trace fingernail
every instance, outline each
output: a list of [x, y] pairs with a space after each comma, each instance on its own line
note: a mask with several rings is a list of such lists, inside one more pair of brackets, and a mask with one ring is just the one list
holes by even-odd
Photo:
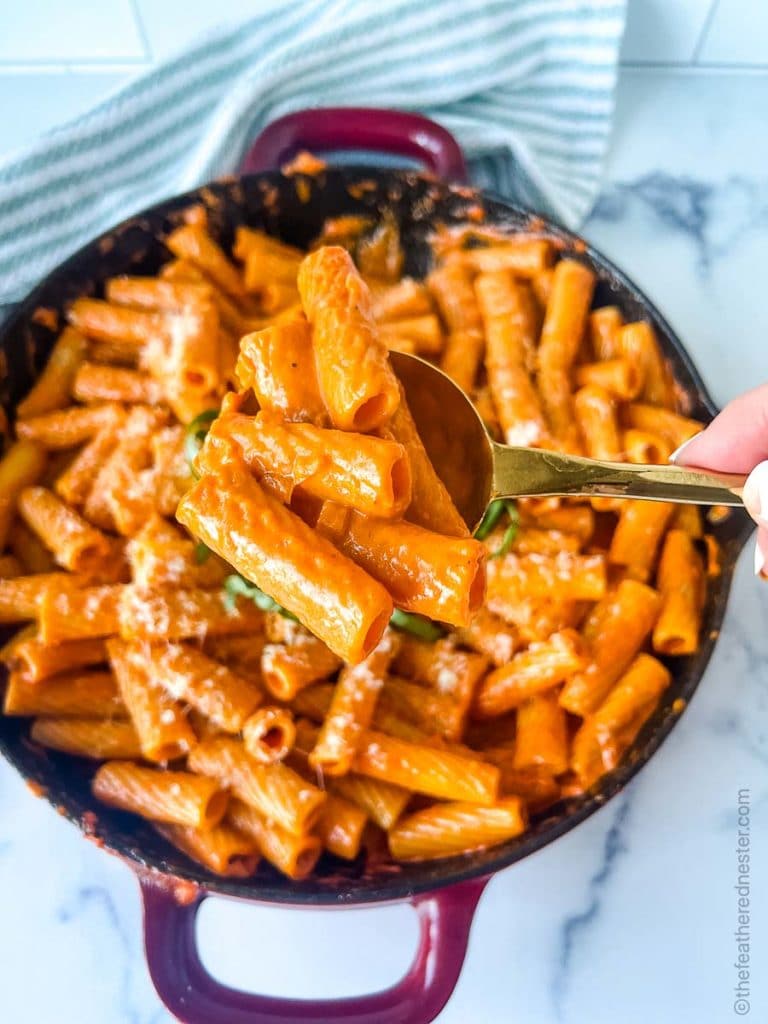
[[768, 526], [768, 460], [757, 465], [749, 475], [744, 487], [743, 500], [749, 514], [761, 525]]
[[754, 562], [754, 572], [757, 577], [763, 577], [763, 571], [765, 567], [765, 556], [758, 541], [756, 542]]
[[695, 436], [690, 438], [684, 442], [669, 456], [669, 461], [675, 463], [680, 455], [690, 444], [698, 435], [693, 435]]

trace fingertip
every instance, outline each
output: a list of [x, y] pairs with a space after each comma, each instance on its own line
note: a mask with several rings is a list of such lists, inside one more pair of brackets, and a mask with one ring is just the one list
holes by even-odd
[[743, 494], [744, 505], [751, 516], [760, 527], [768, 528], [768, 460], [759, 463], [750, 473], [745, 484]]
[[768, 529], [762, 528], [758, 529], [755, 543], [754, 566], [755, 575], [759, 578], [764, 579], [768, 578]]

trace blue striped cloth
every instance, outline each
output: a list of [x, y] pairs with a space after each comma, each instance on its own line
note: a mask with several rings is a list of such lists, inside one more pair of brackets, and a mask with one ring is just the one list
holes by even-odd
[[612, 119], [618, 50], [625, 20], [625, 0], [311, 0], [271, 0], [266, 10], [246, 22], [221, 28], [175, 58], [128, 84], [88, 113], [46, 134], [40, 140], [0, 161], [0, 304], [18, 300], [50, 269], [86, 240], [139, 209], [233, 170], [257, 131], [275, 117], [307, 106], [364, 105], [423, 111], [455, 133], [467, 152], [476, 182], [575, 226], [589, 211], [597, 192]]

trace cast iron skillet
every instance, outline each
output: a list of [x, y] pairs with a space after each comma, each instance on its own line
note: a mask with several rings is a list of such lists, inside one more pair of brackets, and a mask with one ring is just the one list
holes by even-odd
[[[264, 864], [252, 880], [218, 879], [199, 868], [134, 817], [96, 804], [88, 789], [93, 766], [31, 745], [26, 721], [0, 717], [0, 750], [24, 777], [79, 828], [135, 867], [144, 892], [146, 945], [151, 974], [162, 998], [179, 1019], [197, 1024], [250, 1024], [269, 1021], [357, 1022], [425, 1022], [433, 1019], [448, 999], [460, 971], [475, 904], [488, 877], [562, 836], [613, 797], [652, 756], [693, 694], [709, 661], [723, 617], [735, 561], [750, 529], [745, 515], [734, 512], [712, 529], [723, 549], [723, 574], [711, 582], [702, 630], [703, 644], [695, 655], [669, 662], [675, 680], [627, 758], [588, 795], [562, 801], [537, 818], [524, 836], [478, 854], [404, 866], [324, 859], [312, 879], [294, 884]], [[422, 117], [383, 111], [329, 110], [287, 116], [266, 129], [245, 160], [243, 177], [217, 182], [160, 204], [132, 218], [88, 244], [59, 267], [23, 303], [0, 331], [0, 343], [6, 364], [0, 399], [10, 416], [44, 364], [56, 333], [34, 312], [42, 307], [62, 315], [69, 301], [82, 294], [100, 295], [104, 280], [116, 274], [154, 274], [170, 256], [162, 241], [191, 203], [204, 203], [216, 238], [228, 249], [238, 224], [257, 226], [288, 242], [305, 247], [328, 217], [354, 213], [393, 214], [401, 227], [407, 273], [421, 278], [429, 267], [428, 236], [438, 223], [460, 224], [484, 211], [485, 224], [539, 230], [559, 240], [567, 252], [592, 267], [598, 276], [596, 305], [616, 303], [627, 320], [651, 319], [684, 394], [688, 414], [707, 421], [716, 409], [682, 344], [650, 301], [607, 259], [571, 233], [520, 208], [463, 186], [466, 172], [459, 147], [445, 131]], [[194, 921], [199, 902], [208, 892], [268, 903], [344, 906], [410, 900], [421, 917], [421, 945], [409, 973], [389, 990], [360, 998], [315, 1002], [260, 997], [224, 988], [207, 975], [195, 950]], [[316, 177], [286, 176], [272, 170], [301, 146], [320, 151], [353, 147], [419, 157], [433, 173], [356, 167], [330, 169]]]

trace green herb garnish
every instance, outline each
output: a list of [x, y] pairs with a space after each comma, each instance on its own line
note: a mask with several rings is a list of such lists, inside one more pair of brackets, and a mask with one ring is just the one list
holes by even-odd
[[501, 557], [508, 553], [519, 531], [519, 513], [514, 503], [507, 501], [505, 504], [508, 517], [509, 523], [504, 533], [501, 544], [498, 549], [489, 555], [490, 560]]
[[390, 625], [397, 630], [408, 632], [425, 641], [433, 643], [445, 636], [445, 630], [435, 622], [418, 614], [408, 613], [395, 608], [390, 620]]
[[488, 506], [481, 522], [474, 533], [475, 539], [481, 541], [486, 539], [501, 519], [505, 511], [505, 507], [506, 503], [504, 499], [497, 499]]
[[225, 605], [228, 611], [234, 611], [236, 607], [237, 597], [242, 596], [252, 601], [261, 610], [267, 612], [274, 612], [294, 621], [299, 621], [294, 615], [255, 585], [238, 574], [233, 574], [226, 577], [223, 586], [225, 597]]
[[210, 409], [202, 412], [192, 420], [186, 429], [184, 444], [184, 454], [192, 474], [197, 478], [197, 474], [194, 467], [194, 463], [212, 423], [219, 416], [219, 409]]
[[503, 536], [501, 544], [497, 550], [489, 554], [490, 559], [501, 557], [509, 552], [519, 530], [519, 513], [514, 502], [507, 499], [497, 499], [489, 505], [481, 522], [474, 534], [475, 540], [485, 540], [506, 515], [508, 523]]
[[193, 556], [196, 564], [201, 565], [205, 563], [209, 559], [213, 552], [202, 542], [198, 542], [194, 548]]

